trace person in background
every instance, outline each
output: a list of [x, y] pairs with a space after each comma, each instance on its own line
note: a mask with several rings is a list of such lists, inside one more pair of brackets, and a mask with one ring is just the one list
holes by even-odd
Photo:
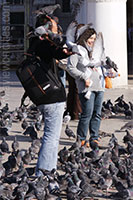
[[64, 113], [64, 117], [68, 112], [71, 117], [71, 120], [79, 120], [79, 118], [81, 111], [81, 107], [79, 99], [77, 87], [75, 81], [75, 79], [67, 73], [66, 75], [68, 83], [68, 92], [67, 96], [66, 109]]
[[[89, 144], [92, 149], [93, 154], [98, 154], [99, 150], [99, 131], [101, 120], [101, 111], [104, 94], [105, 82], [104, 77], [105, 79], [107, 69], [103, 67], [105, 63], [106, 65], [106, 58], [104, 54], [104, 47], [101, 47], [103, 53], [99, 52], [100, 56], [98, 63], [97, 62], [95, 58], [96, 54], [93, 55], [94, 47], [94, 45], [97, 39], [97, 34], [95, 30], [95, 29], [88, 27], [78, 36], [76, 43], [76, 45], [74, 45], [74, 52], [77, 49], [78, 54], [71, 55], [68, 59], [67, 72], [75, 79], [78, 90], [82, 111], [80, 117], [77, 129], [77, 134], [79, 137], [81, 141], [81, 145], [87, 144], [86, 143], [88, 131], [90, 132]], [[115, 76], [115, 72], [111, 68], [111, 73], [108, 73], [108, 76], [113, 77]], [[102, 42], [99, 44], [103, 44]]]

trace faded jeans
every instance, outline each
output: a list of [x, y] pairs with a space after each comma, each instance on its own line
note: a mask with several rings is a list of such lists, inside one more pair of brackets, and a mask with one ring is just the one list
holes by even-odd
[[99, 131], [101, 120], [101, 111], [103, 99], [104, 93], [103, 91], [99, 91], [95, 92], [92, 91], [90, 97], [90, 99], [86, 99], [85, 97], [85, 93], [81, 93], [80, 92], [79, 97], [81, 104], [82, 111], [78, 125], [77, 131], [77, 135], [79, 135], [81, 140], [86, 140], [87, 134], [89, 130], [90, 134], [90, 141], [93, 140], [97, 140], [99, 136]]
[[53, 169], [57, 169], [56, 168], [58, 156], [58, 150], [60, 135], [62, 127], [62, 122], [64, 110], [65, 102], [60, 102], [58, 103], [48, 104], [44, 105], [40, 105], [39, 108], [41, 111], [44, 117], [44, 134], [42, 140], [42, 144], [39, 153], [36, 170], [36, 175], [41, 177], [42, 173], [38, 168], [50, 171]]

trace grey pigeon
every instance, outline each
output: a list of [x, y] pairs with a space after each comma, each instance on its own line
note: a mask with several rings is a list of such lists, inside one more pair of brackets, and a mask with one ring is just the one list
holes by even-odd
[[68, 111], [67, 113], [64, 117], [63, 119], [63, 123], [67, 125], [70, 121], [71, 119], [70, 113]]
[[132, 120], [128, 122], [123, 125], [120, 130], [124, 130], [128, 129], [129, 130], [133, 129], [133, 120]]
[[35, 11], [36, 14], [38, 15], [43, 14], [48, 15], [52, 15], [57, 8], [61, 9], [59, 8], [61, 8], [60, 4], [56, 4], [54, 5], [46, 6], [41, 8], [41, 9]]
[[28, 127], [28, 123], [25, 118], [22, 122], [21, 126], [24, 130]]
[[70, 139], [71, 137], [74, 138], [76, 137], [72, 129], [69, 128], [68, 124], [67, 124], [65, 129], [65, 133]]
[[5, 137], [2, 137], [2, 141], [0, 145], [0, 148], [3, 153], [9, 153], [9, 146], [7, 142], [6, 141]]
[[12, 144], [12, 148], [15, 153], [19, 148], [19, 142], [17, 141], [17, 137], [15, 135], [14, 140]]
[[0, 92], [0, 97], [6, 96], [5, 95], [5, 90], [1, 91]]
[[133, 144], [133, 137], [130, 133], [129, 130], [124, 131], [126, 132], [126, 134], [123, 138], [123, 142], [126, 143], [129, 141]]

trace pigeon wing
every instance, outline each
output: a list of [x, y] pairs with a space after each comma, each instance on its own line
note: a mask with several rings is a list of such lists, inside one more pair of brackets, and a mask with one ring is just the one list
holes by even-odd
[[70, 23], [66, 31], [66, 42], [69, 48], [72, 48], [74, 46], [75, 42], [75, 35], [77, 26], [77, 22], [75, 21], [74, 21]]
[[57, 8], [61, 9], [60, 8], [62, 7], [58, 4], [55, 5], [47, 6], [46, 6], [40, 9], [35, 11], [36, 14], [38, 15], [43, 14], [47, 14], [45, 15], [49, 14], [47, 15], [52, 15]]
[[101, 32], [99, 33], [98, 34], [96, 40], [94, 44], [93, 50], [92, 53], [92, 65], [96, 65], [94, 66], [101, 64], [101, 59], [104, 51], [104, 47], [103, 36]]

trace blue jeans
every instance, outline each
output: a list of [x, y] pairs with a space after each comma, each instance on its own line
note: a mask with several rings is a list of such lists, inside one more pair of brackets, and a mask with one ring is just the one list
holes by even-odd
[[81, 104], [82, 112], [79, 121], [77, 131], [77, 135], [79, 135], [81, 140], [86, 140], [87, 134], [89, 130], [90, 134], [90, 141], [93, 140], [97, 140], [99, 136], [99, 131], [101, 120], [101, 111], [103, 99], [104, 93], [103, 91], [93, 92], [92, 90], [90, 97], [90, 99], [87, 99], [83, 96], [85, 96], [85, 93], [81, 93], [80, 92], [79, 97]]
[[42, 173], [38, 168], [50, 171], [53, 169], [56, 169], [58, 154], [58, 150], [60, 135], [62, 127], [62, 122], [65, 104], [65, 102], [60, 102], [58, 103], [48, 104], [44, 105], [40, 105], [39, 108], [44, 116], [44, 133], [42, 141], [42, 144], [39, 153], [36, 170], [36, 175], [41, 177]]

